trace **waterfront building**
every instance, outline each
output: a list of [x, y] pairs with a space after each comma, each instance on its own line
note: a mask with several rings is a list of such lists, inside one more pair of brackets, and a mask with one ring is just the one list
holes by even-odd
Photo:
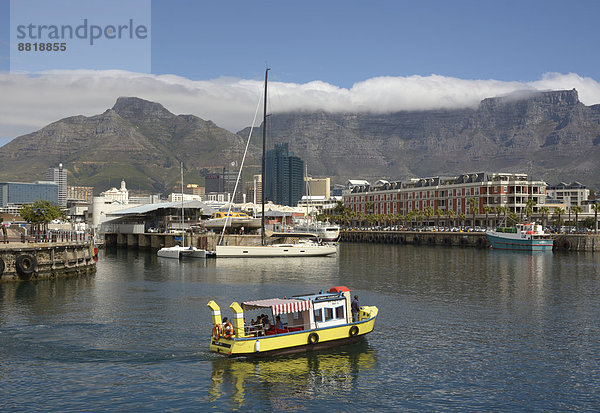
[[372, 186], [367, 184], [350, 186], [343, 192], [343, 203], [355, 212], [366, 214], [400, 214], [405, 215], [415, 210], [424, 211], [428, 206], [434, 210], [453, 211], [455, 215], [461, 214], [470, 215], [469, 199], [474, 198], [478, 209], [477, 217], [481, 218], [485, 205], [494, 208], [498, 206], [507, 207], [508, 211], [521, 215], [525, 213], [526, 203], [529, 198], [535, 201], [534, 214], [539, 214], [539, 208], [545, 204], [547, 184], [542, 181], [530, 180], [526, 174], [479, 172], [462, 174], [458, 176], [439, 176], [424, 178], [415, 178], [404, 181], [391, 182], [380, 180]]
[[73, 186], [67, 186], [67, 202], [79, 203], [82, 202], [91, 204], [93, 197], [93, 187]]
[[310, 195], [308, 196], [303, 196], [301, 200], [298, 203], [298, 208], [305, 211], [307, 207], [312, 214], [313, 210], [316, 214], [331, 214], [337, 205], [337, 202], [342, 200], [342, 197], [327, 197], [318, 195], [314, 196]]
[[331, 195], [335, 197], [339, 197], [341, 201], [341, 199], [343, 192], [343, 191], [346, 187], [344, 185], [338, 184], [334, 184], [331, 189]]
[[319, 196], [324, 197], [327, 201], [331, 196], [331, 192], [330, 185], [331, 187], [330, 178], [318, 178], [306, 177], [305, 182], [308, 187], [308, 196]]
[[108, 200], [113, 201], [120, 204], [127, 205], [129, 202], [129, 192], [126, 187], [126, 183], [123, 179], [121, 182], [120, 188], [118, 189], [114, 187], [100, 194], [100, 196], [105, 198]]
[[201, 198], [204, 196], [205, 192], [205, 187], [203, 187], [197, 184], [186, 184], [185, 191], [185, 193], [198, 196]]
[[58, 184], [58, 204], [63, 207], [67, 207], [67, 170], [63, 168], [63, 164], [59, 163], [58, 167], [49, 168], [46, 172], [45, 180], [49, 182], [54, 182]]
[[173, 202], [192, 201], [202, 201], [201, 197], [198, 195], [187, 194], [185, 193], [183, 194], [175, 192], [176, 193], [171, 193], [168, 197], [168, 202]]
[[223, 168], [222, 172], [205, 176], [205, 195], [209, 194], [213, 195], [224, 194], [223, 199], [229, 200], [233, 198], [233, 202], [239, 203], [243, 202], [243, 190], [240, 184], [234, 194], [235, 186], [237, 180], [238, 172], [233, 171], [229, 171]]
[[54, 182], [39, 181], [34, 183], [0, 182], [0, 213], [18, 214], [21, 207], [26, 204], [31, 204], [38, 200], [42, 200], [52, 202], [58, 204], [59, 198], [59, 185]]
[[547, 187], [547, 195], [548, 197], [564, 203], [569, 207], [574, 206], [581, 206], [585, 204], [589, 197], [591, 191], [585, 186], [578, 182], [573, 182], [569, 184], [562, 182], [557, 185]]
[[263, 186], [266, 199], [280, 205], [296, 206], [303, 195], [304, 191], [304, 161], [298, 157], [294, 156], [293, 152], [289, 151], [287, 143], [277, 143], [274, 149], [267, 151], [266, 158], [265, 182]]
[[160, 194], [151, 194], [149, 195], [141, 195], [135, 196], [129, 195], [128, 198], [129, 204], [152, 204], [159, 203], [161, 202], [161, 198]]
[[255, 204], [261, 203], [262, 191], [262, 174], [253, 175], [253, 180], [246, 183], [246, 200]]

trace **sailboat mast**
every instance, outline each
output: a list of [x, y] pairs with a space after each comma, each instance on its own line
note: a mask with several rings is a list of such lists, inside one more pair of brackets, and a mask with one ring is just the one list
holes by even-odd
[[309, 220], [308, 222], [309, 214], [309, 192], [308, 179], [307, 164], [305, 164], [305, 172], [304, 177], [305, 185], [306, 205], [306, 211], [305, 220], [306, 228], [306, 232], [309, 232]]
[[262, 136], [262, 170], [261, 181], [262, 179], [261, 188], [262, 188], [261, 195], [262, 214], [261, 215], [261, 245], [265, 245], [265, 206], [266, 182], [266, 175], [265, 171], [266, 167], [266, 129], [267, 107], [267, 83], [269, 67], [265, 70], [264, 93], [263, 121]]
[[184, 229], [184, 201], [183, 192], [184, 194], [183, 187], [183, 164], [182, 162], [180, 163], [181, 169], [181, 221], [182, 239], [183, 247], [185, 247], [185, 237], [186, 235]]

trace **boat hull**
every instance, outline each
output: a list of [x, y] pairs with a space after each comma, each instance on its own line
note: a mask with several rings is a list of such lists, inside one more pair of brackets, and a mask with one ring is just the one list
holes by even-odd
[[553, 245], [553, 239], [549, 238], [541, 239], [523, 239], [498, 235], [488, 232], [486, 235], [493, 249], [527, 251], [552, 251]]
[[205, 221], [204, 227], [208, 229], [222, 229], [225, 225], [227, 221], [227, 227], [240, 227], [244, 226], [246, 228], [260, 228], [261, 224], [261, 220], [256, 218], [238, 218], [234, 217], [232, 218], [212, 218]]
[[[230, 357], [250, 356], [255, 357], [266, 357], [312, 351], [344, 345], [358, 341], [373, 330], [378, 311], [377, 307], [364, 307], [360, 310], [369, 314], [369, 318], [362, 321], [331, 327], [279, 334], [270, 336], [250, 337], [228, 339], [222, 338], [216, 339], [211, 337], [210, 351]], [[311, 342], [310, 337], [315, 334], [319, 337], [316, 342]], [[258, 340], [260, 349], [256, 352], [256, 344]], [[356, 334], [351, 333], [357, 327]]]
[[157, 253], [158, 257], [164, 258], [177, 259], [184, 257], [195, 258], [206, 258], [206, 251], [202, 249], [195, 248], [191, 249], [188, 247], [173, 246], [175, 247], [169, 247], [161, 248]]
[[294, 244], [290, 245], [249, 246], [216, 246], [216, 257], [238, 258], [249, 257], [291, 257], [314, 256], [325, 256], [337, 253], [337, 247], [332, 245], [309, 245]]

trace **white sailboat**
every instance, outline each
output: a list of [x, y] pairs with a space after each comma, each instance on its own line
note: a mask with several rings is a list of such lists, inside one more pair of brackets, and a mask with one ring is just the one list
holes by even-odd
[[[265, 191], [263, 186], [261, 202], [262, 206], [261, 227], [261, 245], [255, 246], [242, 246], [220, 245], [216, 245], [216, 257], [227, 257], [231, 258], [248, 257], [290, 257], [313, 256], [325, 256], [332, 255], [337, 253], [337, 245], [323, 244], [306, 240], [302, 240], [292, 244], [271, 244], [267, 245], [265, 241]], [[265, 183], [265, 162], [266, 133], [267, 89], [268, 71], [268, 67], [265, 72], [264, 93], [263, 124], [262, 133], [263, 137], [262, 162], [262, 182]]]
[[182, 197], [181, 211], [182, 245], [177, 245], [170, 247], [162, 247], [157, 253], [158, 257], [167, 258], [178, 259], [182, 257], [201, 258], [206, 258], [206, 250], [197, 248], [191, 245], [187, 247], [185, 245], [185, 231], [183, 230], [184, 216], [183, 182], [183, 165], [181, 162], [181, 199]]

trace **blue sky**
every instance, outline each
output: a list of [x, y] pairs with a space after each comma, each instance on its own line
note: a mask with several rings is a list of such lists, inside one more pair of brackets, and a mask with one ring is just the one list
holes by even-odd
[[599, 79], [600, 64], [597, 52], [597, 20], [600, 15], [600, 2], [594, 1], [397, 1], [239, 1], [235, 2], [157, 1], [152, 2], [153, 49], [152, 67], [153, 73], [175, 73], [193, 79], [205, 79], [226, 76], [258, 79], [266, 62], [275, 69], [273, 73], [277, 80], [300, 83], [318, 79], [342, 87], [350, 87], [353, 83], [377, 76], [403, 76], [436, 74], [467, 79], [488, 79], [527, 81], [539, 79], [546, 72], [575, 73]]
[[[574, 73], [600, 79], [600, 64], [597, 51], [597, 20], [600, 15], [600, 2], [594, 1], [427, 1], [261, 1], [233, 1], [213, 2], [193, 0], [156, 1], [152, 3], [152, 72], [156, 74], [176, 74], [195, 80], [222, 77], [261, 78], [265, 64], [274, 67], [273, 75], [277, 80], [301, 83], [314, 80], [320, 80], [342, 87], [351, 87], [353, 83], [377, 76], [403, 76], [436, 74], [466, 79], [493, 79], [509, 81], [529, 81], [538, 79], [545, 72]], [[8, 0], [0, 0], [1, 71], [8, 71]]]
[[151, 73], [147, 75], [117, 66], [125, 72], [110, 72], [101, 67], [95, 72], [72, 71], [59, 74], [17, 75], [9, 72], [9, 0], [0, 0], [0, 142], [36, 130], [52, 121], [75, 114], [92, 115], [110, 108], [119, 95], [133, 95], [160, 102], [175, 113], [192, 113], [234, 131], [250, 124], [265, 65], [272, 68], [273, 93], [279, 94], [281, 110], [320, 109], [335, 111], [362, 110], [381, 112], [400, 110], [476, 106], [481, 99], [521, 89], [578, 89], [581, 101], [588, 105], [600, 103], [600, 64], [597, 24], [600, 8], [599, 1], [470, 1], [466, 0], [422, 1], [311, 1], [250, 1], [156, 0], [151, 2]]

